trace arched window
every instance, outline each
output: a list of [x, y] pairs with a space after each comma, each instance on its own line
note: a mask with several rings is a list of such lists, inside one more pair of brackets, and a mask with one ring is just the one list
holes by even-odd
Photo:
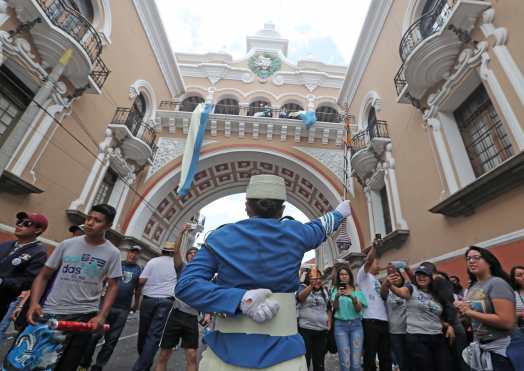
[[249, 106], [247, 116], [253, 116], [256, 114], [258, 115], [256, 116], [272, 117], [271, 109], [271, 105], [270, 102], [263, 100], [259, 100], [252, 102]]
[[74, 9], [78, 12], [85, 18], [91, 22], [93, 22], [94, 18], [94, 12], [91, 0], [66, 0], [65, 3], [69, 6]]
[[237, 100], [230, 98], [220, 100], [216, 105], [215, 108], [214, 113], [220, 114], [239, 115], [239, 104]]
[[[426, 0], [421, 13], [421, 21], [419, 29], [422, 37], [425, 38], [431, 35], [436, 31], [435, 27], [437, 27], [436, 22], [441, 13], [443, 9], [447, 4], [447, 0]], [[430, 12], [433, 15], [429, 15]]]
[[323, 122], [336, 122], [336, 123], [340, 122], [339, 115], [338, 111], [335, 109], [329, 106], [320, 106], [320, 107], [316, 109], [316, 112], [317, 120]]
[[376, 125], [377, 121], [376, 112], [375, 108], [372, 105], [369, 110], [367, 121], [367, 127], [369, 134], [370, 138], [374, 138], [376, 135]]
[[126, 122], [126, 125], [132, 133], [133, 135], [137, 135], [137, 134], [144, 119], [147, 110], [146, 99], [141, 92], [135, 99], [132, 106]]
[[284, 110], [288, 113], [290, 113], [304, 110], [303, 107], [298, 104], [294, 103], [287, 103], [281, 107], [281, 110], [284, 111]]
[[198, 96], [190, 96], [183, 100], [182, 105], [181, 103], [180, 111], [193, 112], [197, 105], [201, 103], [204, 103], [204, 99], [202, 97]]

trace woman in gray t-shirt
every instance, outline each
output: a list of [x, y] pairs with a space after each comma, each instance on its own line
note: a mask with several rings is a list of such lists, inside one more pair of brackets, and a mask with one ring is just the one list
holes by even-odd
[[328, 331], [331, 325], [331, 318], [327, 290], [322, 286], [320, 270], [314, 268], [308, 273], [304, 282], [299, 288], [297, 295], [298, 322], [299, 326], [298, 330], [304, 339], [306, 350], [306, 359], [308, 368], [312, 360], [314, 371], [324, 371], [324, 357], [327, 349]]
[[[448, 371], [452, 369], [452, 359], [446, 338], [452, 339], [454, 335], [452, 326], [444, 328], [442, 319], [443, 305], [438, 299], [438, 294], [433, 289], [433, 268], [428, 265], [420, 265], [415, 272], [415, 279], [413, 284], [409, 283], [402, 287], [395, 286], [395, 277], [390, 274], [387, 279], [390, 283], [390, 290], [396, 295], [407, 300], [406, 315], [406, 340], [411, 368], [415, 370], [434, 371]], [[446, 337], [442, 333], [446, 332]]]
[[412, 369], [410, 364], [409, 353], [407, 345], [407, 326], [406, 321], [407, 303], [406, 299], [395, 294], [389, 287], [393, 285], [398, 288], [403, 287], [406, 283], [399, 268], [403, 270], [407, 267], [404, 262], [394, 262], [388, 264], [387, 269], [388, 275], [388, 279], [384, 280], [381, 289], [381, 298], [385, 301], [389, 322], [388, 320], [391, 344], [391, 348], [401, 371], [411, 371]]
[[[509, 282], [509, 276], [504, 272], [498, 259], [488, 250], [475, 246], [471, 246], [466, 253], [466, 262], [471, 284], [466, 297], [464, 301], [457, 301], [455, 305], [462, 314], [471, 319], [475, 343], [479, 345], [481, 353], [489, 353], [494, 371], [515, 370], [507, 357], [506, 351], [509, 346], [511, 333], [515, 326], [515, 297]], [[476, 345], [469, 348], [470, 353], [477, 349]]]

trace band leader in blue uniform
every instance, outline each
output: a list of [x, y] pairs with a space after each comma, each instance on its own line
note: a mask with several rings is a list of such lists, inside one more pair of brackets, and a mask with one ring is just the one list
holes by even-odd
[[223, 226], [209, 235], [204, 246], [186, 268], [176, 287], [176, 296], [201, 312], [214, 312], [226, 315], [216, 317], [214, 330], [204, 337], [208, 347], [200, 364], [201, 371], [266, 369], [270, 371], [306, 371], [304, 342], [297, 329], [295, 293], [299, 286], [298, 272], [304, 253], [317, 247], [330, 235], [351, 212], [349, 201], [344, 201], [334, 210], [313, 221], [304, 224], [294, 220], [282, 219], [286, 194], [284, 178], [272, 175], [257, 175], [251, 177], [247, 190], [246, 211], [250, 219]]

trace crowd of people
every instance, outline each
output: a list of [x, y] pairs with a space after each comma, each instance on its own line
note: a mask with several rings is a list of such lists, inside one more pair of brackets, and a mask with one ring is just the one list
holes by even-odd
[[[47, 218], [40, 214], [21, 212], [16, 215], [15, 240], [0, 244], [0, 334], [4, 334], [12, 318], [19, 333], [13, 348], [38, 325], [53, 319], [88, 323], [93, 331], [67, 332], [55, 357], [46, 357], [45, 369], [99, 371], [107, 365], [131, 312], [139, 312], [137, 355], [132, 371], [151, 370], [164, 371], [175, 347], [184, 349], [187, 370], [198, 370], [199, 324], [209, 329], [205, 336], [206, 349], [199, 367], [205, 371], [264, 369], [271, 371], [323, 371], [327, 352], [338, 353], [340, 370], [390, 371], [396, 368], [402, 371], [524, 370], [524, 266], [515, 266], [508, 276], [496, 257], [487, 249], [471, 246], [465, 254], [465, 268], [469, 277], [467, 288], [463, 288], [459, 278], [438, 270], [432, 262], [424, 262], [412, 270], [405, 261], [390, 261], [382, 270], [376, 255], [376, 247], [382, 240], [376, 239], [355, 276], [347, 263], [338, 263], [324, 275], [317, 267], [298, 273], [304, 253], [319, 246], [352, 212], [347, 200], [318, 219], [304, 224], [283, 216], [286, 193], [284, 179], [271, 175], [258, 175], [251, 178], [247, 191], [246, 209], [249, 219], [220, 227], [208, 236], [203, 249], [190, 248], [182, 259], [181, 244], [190, 225], [184, 226], [176, 241], [163, 244], [160, 256], [149, 260], [143, 269], [138, 265], [141, 246], [128, 245], [125, 259], [121, 261], [120, 250], [105, 238], [116, 214], [114, 207], [104, 204], [93, 206], [83, 225], [70, 228], [72, 236], [56, 246], [50, 255], [38, 239], [48, 226]], [[39, 369], [44, 361], [33, 354], [23, 354], [24, 369]], [[105, 341], [95, 358], [94, 353], [102, 337]], [[3, 364], [13, 361], [8, 355]]]
[[[13, 321], [20, 340], [30, 331], [30, 325], [46, 324], [50, 319], [85, 322], [92, 326], [93, 332], [68, 332], [57, 354], [25, 354], [23, 360], [25, 369], [85, 370], [100, 371], [106, 366], [117, 344], [130, 313], [139, 312], [139, 335], [137, 339], [138, 358], [132, 370], [150, 370], [160, 346], [156, 370], [164, 371], [173, 350], [180, 342], [186, 353], [187, 370], [197, 370], [197, 349], [199, 341], [198, 312], [173, 296], [178, 277], [197, 252], [196, 248], [190, 248], [183, 261], [180, 249], [182, 238], [191, 226], [185, 224], [176, 242], [167, 242], [162, 246], [161, 255], [148, 261], [143, 270], [138, 263], [142, 248], [133, 244], [123, 247], [127, 257], [121, 261], [119, 250], [105, 237], [112, 225], [116, 212], [111, 205], [101, 204], [93, 207], [82, 226], [74, 225], [69, 228], [72, 238], [62, 241], [48, 257], [47, 248], [37, 239], [48, 227], [48, 219], [42, 214], [20, 212], [16, 216], [15, 240], [0, 243], [0, 346], [5, 340], [7, 331]], [[11, 364], [7, 356], [2, 366], [21, 366]], [[104, 342], [94, 358], [96, 348], [102, 338]], [[102, 331], [104, 324], [109, 325], [109, 331]]]
[[[490, 370], [499, 371], [524, 370], [524, 266], [514, 266], [508, 276], [496, 256], [487, 249], [471, 246], [465, 254], [465, 266], [469, 279], [468, 289], [462, 286], [459, 278], [438, 270], [432, 262], [424, 262], [411, 271], [405, 261], [388, 262], [383, 279], [378, 278], [379, 268], [374, 247], [382, 242], [376, 239], [355, 279], [349, 266], [343, 263], [337, 264], [331, 273], [323, 275], [317, 268], [308, 269], [297, 295], [299, 329], [304, 338], [308, 365], [312, 362], [314, 371], [324, 371], [324, 358], [328, 351], [338, 352], [340, 371], [372, 370], [389, 371], [393, 369], [404, 371], [447, 371]], [[331, 336], [337, 344], [334, 350], [329, 347]]]

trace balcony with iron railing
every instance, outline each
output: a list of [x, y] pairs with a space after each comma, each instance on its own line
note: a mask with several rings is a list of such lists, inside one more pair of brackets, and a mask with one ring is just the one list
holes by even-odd
[[477, 0], [436, 0], [432, 8], [413, 23], [404, 34], [399, 45], [399, 52], [402, 63], [394, 78], [395, 89], [400, 103], [410, 103], [416, 106], [420, 106], [420, 100], [448, 74], [456, 63], [460, 53], [470, 40], [470, 33], [479, 17], [490, 5], [489, 1]]
[[125, 158], [134, 162], [140, 167], [144, 166], [148, 162], [152, 161], [157, 150], [156, 139], [157, 136], [154, 128], [144, 123], [142, 117], [135, 111], [131, 109], [122, 107], [118, 107], [109, 126], [112, 130], [114, 137], [117, 141]]
[[83, 88], [88, 86], [88, 90], [100, 91], [110, 72], [100, 57], [103, 47], [102, 39], [89, 20], [84, 17], [81, 13], [62, 0], [17, 0], [17, 15], [21, 22], [29, 22], [39, 19], [30, 30], [33, 41], [40, 55], [47, 65], [54, 66], [65, 51], [71, 47], [74, 51], [73, 57], [64, 75], [71, 81], [76, 88]]
[[[248, 107], [237, 105], [233, 105], [215, 104], [213, 110], [213, 114], [220, 114], [250, 117], [271, 118], [284, 119], [301, 120], [298, 115], [299, 111], [288, 110], [280, 108], [267, 107]], [[196, 105], [183, 105], [181, 102], [169, 100], [160, 101], [159, 110], [166, 111], [181, 111], [192, 112]], [[316, 114], [318, 122], [328, 122], [341, 123], [344, 117], [342, 113], [318, 112]]]
[[[324, 145], [329, 145], [333, 144], [338, 147], [342, 146], [344, 135], [344, 115], [337, 112], [332, 113], [317, 111], [317, 122], [307, 129], [299, 115], [299, 111], [288, 111], [282, 108], [245, 106], [241, 105], [228, 105], [216, 104], [209, 116], [206, 132], [211, 136], [223, 135], [227, 137], [235, 136], [241, 139], [249, 137], [255, 140], [264, 140], [271, 141], [278, 137], [282, 141], [288, 141], [314, 143], [320, 143]], [[187, 134], [191, 120], [192, 112], [198, 103], [184, 105], [180, 101], [172, 100], [163, 100], [160, 104], [156, 114], [157, 124], [167, 128], [171, 133], [175, 133], [182, 128], [182, 136]]]
[[384, 152], [387, 144], [391, 142], [388, 127], [386, 121], [377, 120], [374, 124], [370, 125], [365, 129], [357, 133], [351, 140], [351, 149], [352, 153], [351, 160], [351, 166], [354, 172], [354, 173], [362, 184], [375, 173], [379, 159]]

